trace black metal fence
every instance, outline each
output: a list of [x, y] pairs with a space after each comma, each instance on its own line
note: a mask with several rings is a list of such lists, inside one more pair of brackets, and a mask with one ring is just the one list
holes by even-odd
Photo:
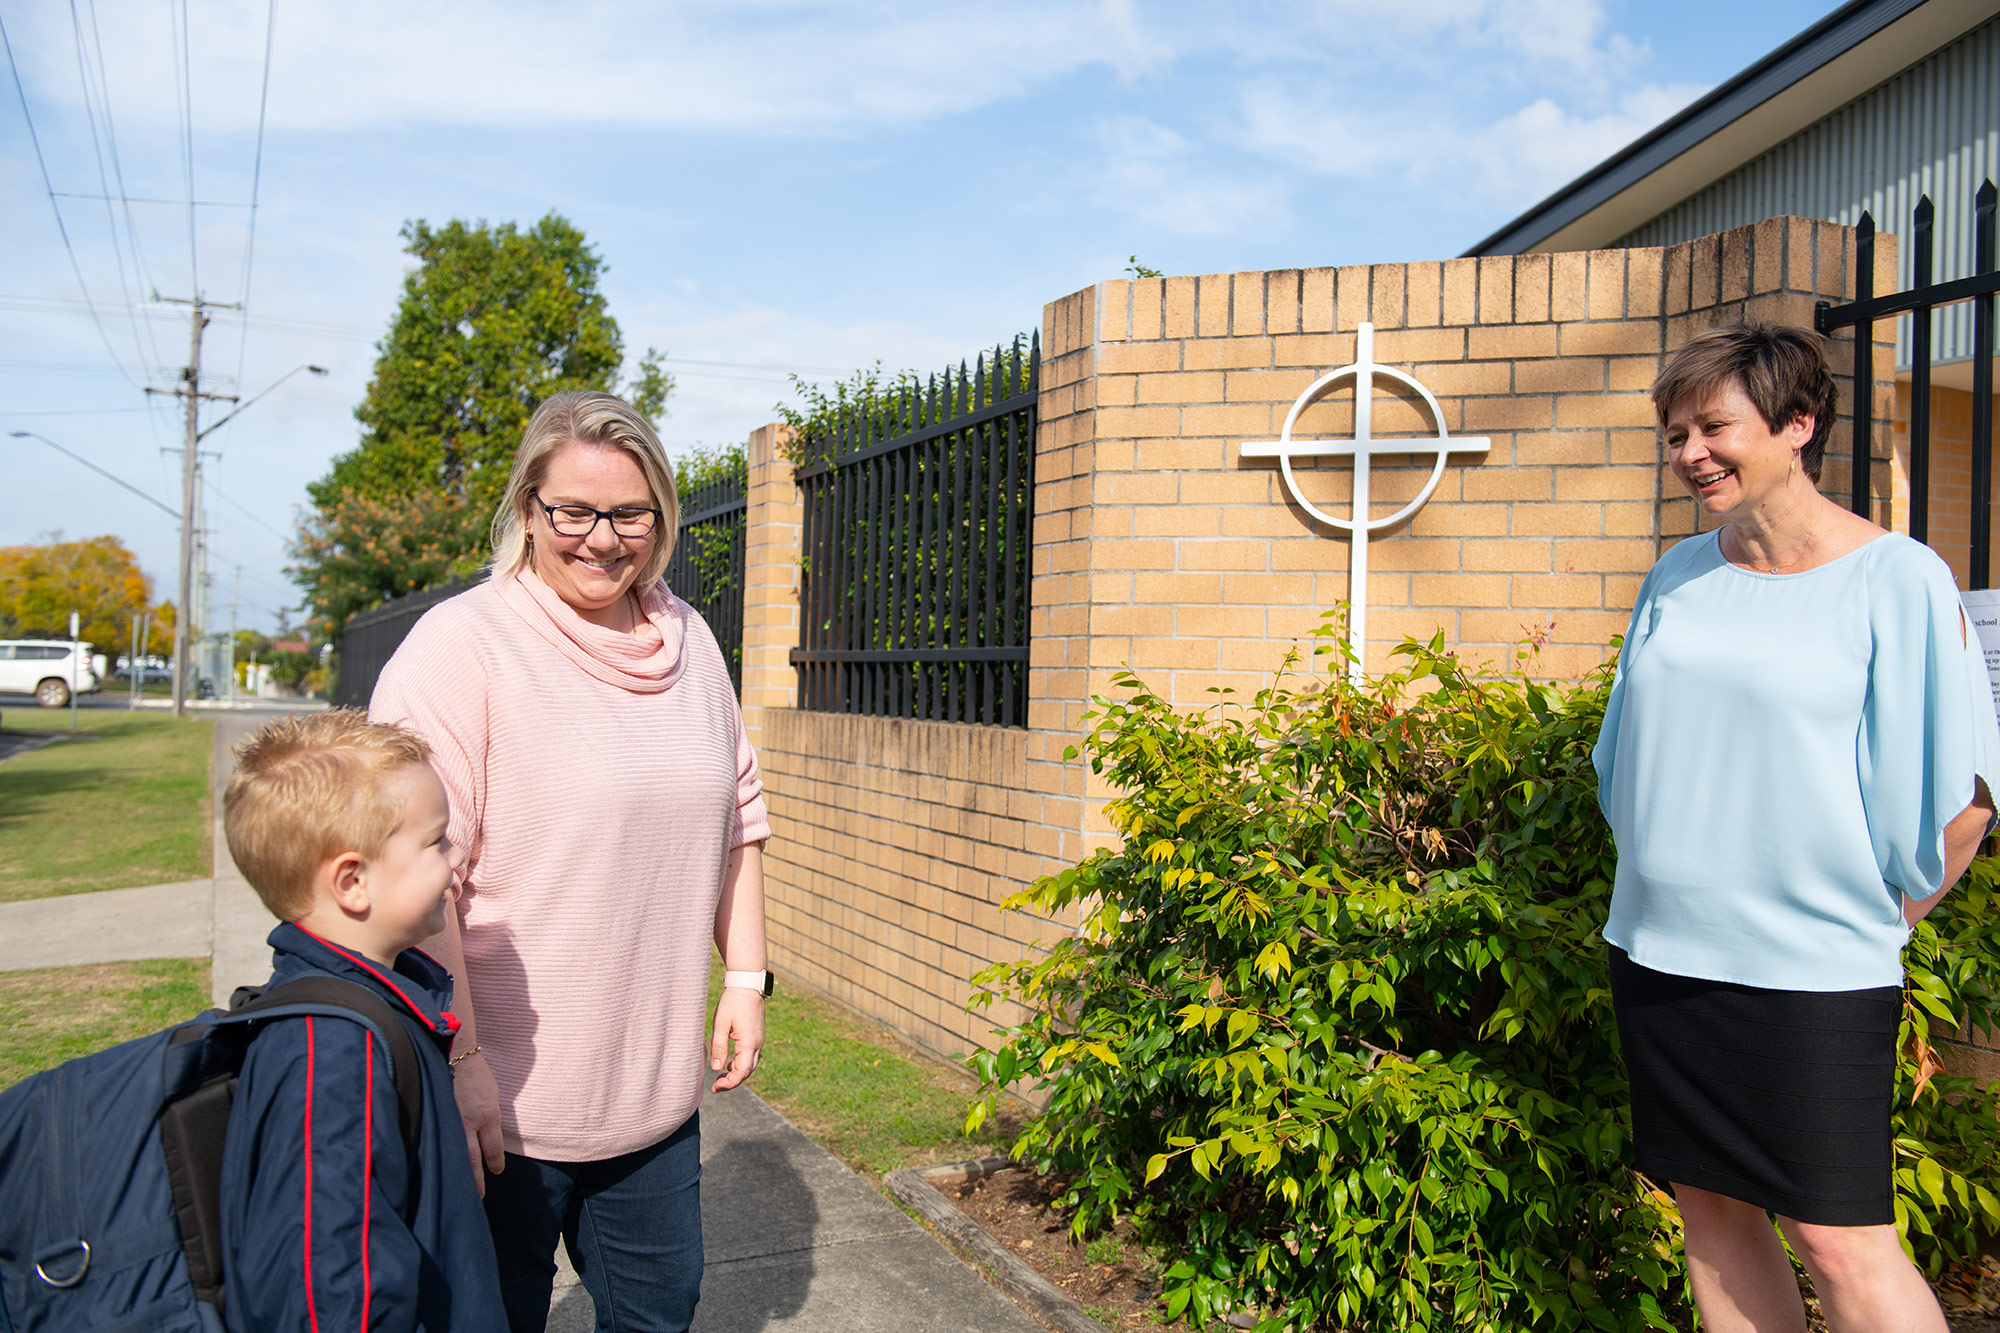
[[335, 706], [366, 708], [381, 672], [423, 612], [470, 587], [477, 580], [453, 579], [443, 584], [392, 599], [375, 608], [350, 618], [336, 637], [336, 674], [331, 700]]
[[799, 674], [799, 707], [812, 710], [1015, 726], [1026, 725], [1034, 450], [1039, 337], [996, 347], [988, 358], [842, 416], [825, 438], [801, 441], [798, 452], [828, 458], [796, 473], [804, 506], [801, 645], [790, 654]]
[[747, 476], [725, 477], [680, 496], [681, 514], [678, 537], [665, 576], [672, 590], [700, 613], [716, 637], [737, 693], [741, 694], [747, 504]]
[[1974, 276], [1942, 283], [1934, 282], [1934, 207], [1926, 194], [1914, 210], [1912, 234], [1913, 285], [1909, 291], [1876, 297], [1872, 288], [1876, 225], [1866, 211], [1857, 225], [1856, 300], [1841, 306], [1819, 303], [1814, 324], [1821, 333], [1852, 327], [1855, 331], [1851, 510], [1869, 516], [1874, 321], [1907, 313], [1912, 315], [1912, 382], [1909, 433], [1911, 499], [1907, 531], [1917, 542], [1929, 541], [1931, 361], [1932, 311], [1962, 301], [1974, 301], [1972, 372], [1971, 478], [1969, 586], [1974, 590], [1990, 588], [1995, 293], [2000, 292], [2000, 272], [1996, 272], [1996, 187], [1989, 178], [1975, 196]]

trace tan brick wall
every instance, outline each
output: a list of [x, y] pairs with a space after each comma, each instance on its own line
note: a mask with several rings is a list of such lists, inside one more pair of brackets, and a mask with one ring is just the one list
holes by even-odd
[[[744, 699], [777, 830], [767, 858], [774, 967], [941, 1052], [982, 1043], [999, 1014], [965, 1015], [969, 975], [991, 962], [1019, 958], [1059, 924], [999, 910], [1004, 898], [1112, 838], [1100, 812], [1107, 791], [1064, 751], [1079, 742], [1091, 700], [1128, 664], [1175, 703], [1200, 707], [1217, 687], [1246, 694], [1261, 686], [1291, 644], [1348, 593], [1348, 540], [1322, 530], [1286, 493], [1273, 460], [1241, 460], [1242, 441], [1275, 438], [1292, 403], [1321, 374], [1354, 359], [1357, 324], [1374, 322], [1376, 361], [1411, 372], [1435, 394], [1449, 432], [1492, 439], [1485, 459], [1454, 455], [1427, 508], [1371, 543], [1369, 668], [1383, 670], [1397, 641], [1437, 632], [1469, 654], [1510, 662], [1522, 637], [1545, 637], [1535, 672], [1572, 677], [1602, 663], [1659, 551], [1695, 527], [1693, 503], [1670, 492], [1647, 390], [1668, 352], [1696, 330], [1745, 315], [1810, 325], [1814, 303], [1851, 291], [1851, 231], [1781, 218], [1679, 247], [1107, 281], [1046, 306], [1036, 467], [1028, 727], [1014, 730], [797, 712], [788, 652], [797, 642], [799, 505], [776, 427], [753, 438]], [[1891, 487], [1892, 344], [1877, 343], [1873, 456], [1878, 494]], [[1379, 459], [1372, 476], [1375, 513], [1388, 515], [1418, 492], [1432, 461]], [[1303, 413], [1295, 437], [1351, 435], [1351, 388]], [[1352, 476], [1347, 464], [1297, 467], [1314, 503], [1342, 512]], [[1378, 392], [1374, 433], [1433, 433], [1411, 401]], [[1824, 485], [1844, 495], [1849, 432], [1837, 429]], [[1877, 290], [1893, 281], [1893, 247], [1880, 247]]]
[[[1934, 386], [1931, 390], [1929, 543], [1948, 562], [1961, 587], [1970, 587], [1971, 487], [1972, 393], [1964, 390]], [[1909, 421], [1913, 387], [1909, 381], [1899, 381], [1895, 387], [1893, 434], [1899, 498], [1906, 502], [1909, 492]], [[1990, 515], [2000, 496], [2000, 477], [1996, 477], [1987, 500]], [[2000, 541], [2000, 524], [1989, 519], [1991, 537]], [[1994, 399], [1995, 418], [2000, 420], [2000, 395]], [[2000, 572], [1999, 563], [1988, 574]], [[1906, 523], [1898, 523], [1899, 530], [1906, 530]], [[1906, 503], [1900, 513], [1907, 515]]]
[[[1200, 705], [1213, 687], [1252, 691], [1325, 608], [1348, 596], [1348, 538], [1325, 530], [1288, 496], [1273, 461], [1239, 459], [1243, 440], [1275, 438], [1292, 403], [1321, 373], [1353, 360], [1358, 322], [1375, 323], [1375, 360], [1410, 371], [1437, 396], [1447, 430], [1493, 440], [1485, 459], [1454, 456], [1429, 504], [1400, 528], [1370, 541], [1368, 668], [1383, 670], [1397, 641], [1439, 632], [1472, 655], [1508, 661], [1522, 637], [1546, 635], [1536, 671], [1571, 677], [1603, 661], [1644, 573], [1666, 544], [1695, 528], [1693, 503], [1669, 492], [1647, 390], [1669, 351], [1702, 327], [1747, 316], [1810, 325], [1814, 302], [1851, 290], [1849, 231], [1800, 219], [1780, 219], [1685, 245], [1648, 249], [1107, 282], [1049, 308], [1066, 331], [1096, 302], [1096, 391], [1089, 452], [1069, 429], [1066, 503], [1086, 492], [1093, 539], [1063, 569], [1087, 571], [1088, 619], [1083, 619], [1089, 692], [1104, 691], [1112, 671], [1128, 663], [1176, 703]], [[1386, 516], [1415, 495], [1432, 467], [1428, 454], [1374, 466], [1371, 512]], [[1345, 514], [1351, 496], [1351, 463], [1294, 463], [1307, 497], [1323, 510]], [[1352, 389], [1339, 390], [1302, 413], [1295, 438], [1346, 436], [1353, 429]], [[1378, 382], [1374, 434], [1431, 434], [1425, 413]], [[1887, 369], [1878, 388], [1876, 447], [1888, 483]], [[1826, 482], [1845, 486], [1847, 433], [1840, 427]]]

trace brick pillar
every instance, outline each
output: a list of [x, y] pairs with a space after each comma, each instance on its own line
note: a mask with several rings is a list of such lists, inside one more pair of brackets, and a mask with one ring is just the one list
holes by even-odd
[[1096, 289], [1087, 289], [1044, 307], [1036, 448], [1024, 811], [1031, 821], [1029, 852], [1044, 859], [1044, 873], [1083, 857], [1086, 767], [1063, 758], [1064, 750], [1080, 741], [1091, 688], [1091, 548], [1102, 537], [1092, 484], [1096, 464]]
[[795, 706], [796, 676], [788, 652], [798, 645], [802, 505], [794, 480], [794, 467], [782, 451], [790, 438], [790, 427], [774, 422], [753, 432], [747, 446], [749, 473], [746, 521], [742, 701], [753, 744], [762, 745], [763, 710]]

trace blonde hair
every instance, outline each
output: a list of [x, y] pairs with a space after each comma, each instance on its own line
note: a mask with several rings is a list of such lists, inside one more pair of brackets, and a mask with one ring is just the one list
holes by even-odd
[[551, 396], [538, 407], [525, 428], [508, 483], [491, 525], [492, 576], [496, 581], [511, 577], [529, 563], [532, 494], [544, 480], [552, 454], [571, 441], [623, 449], [638, 462], [661, 512], [649, 558], [641, 567], [634, 588], [642, 592], [662, 578], [678, 536], [679, 506], [670, 465], [656, 433], [641, 414], [615, 395], [592, 391], [571, 391]]
[[385, 779], [397, 771], [429, 762], [430, 750], [424, 739], [397, 725], [370, 723], [359, 709], [337, 709], [274, 720], [234, 747], [237, 766], [224, 792], [224, 830], [231, 857], [269, 910], [282, 921], [295, 920], [312, 908], [312, 877], [327, 859], [351, 851], [369, 858], [377, 856], [404, 818], [403, 802], [386, 790]]

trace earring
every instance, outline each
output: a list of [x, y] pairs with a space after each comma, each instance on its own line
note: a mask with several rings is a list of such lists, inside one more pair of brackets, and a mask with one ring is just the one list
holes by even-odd
[[1791, 461], [1790, 469], [1788, 473], [1788, 478], [1796, 475], [1798, 468], [1798, 461], [1797, 454], [1793, 453]]

